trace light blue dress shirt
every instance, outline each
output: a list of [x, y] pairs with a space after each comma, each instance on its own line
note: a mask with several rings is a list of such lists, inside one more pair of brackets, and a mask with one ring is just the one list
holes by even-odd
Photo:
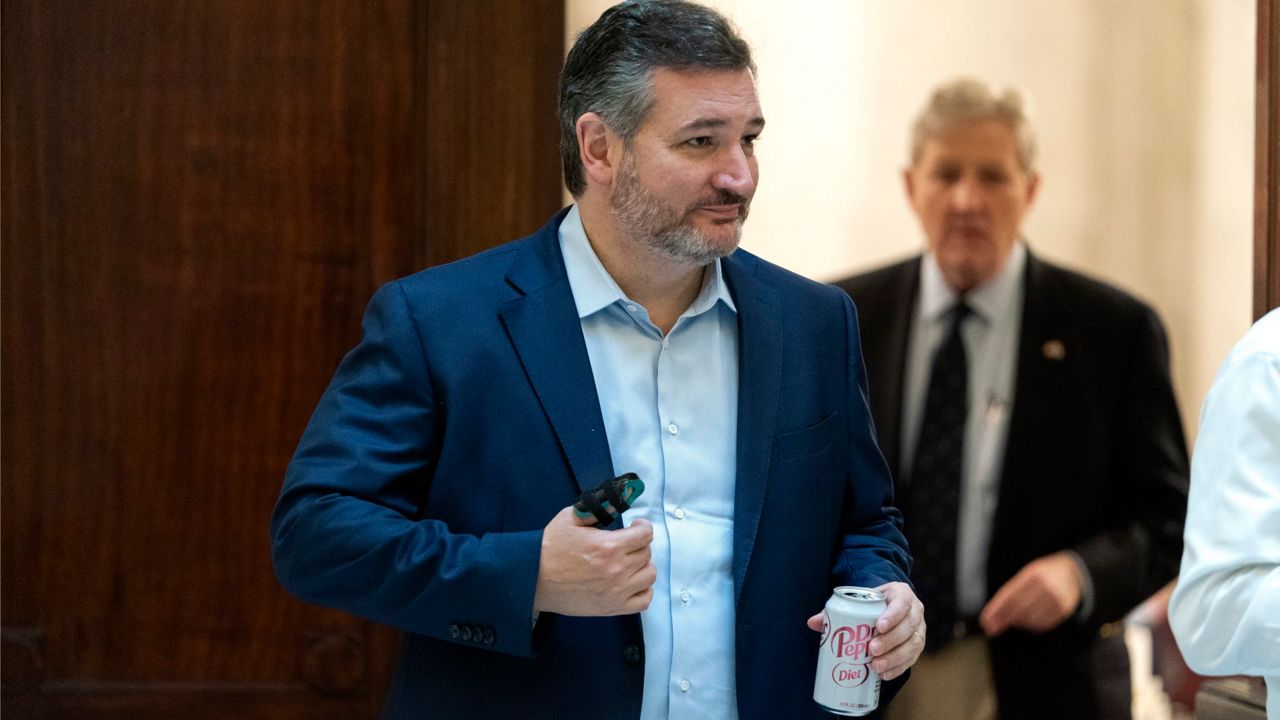
[[559, 227], [560, 245], [592, 368], [615, 473], [636, 472], [645, 483], [645, 491], [624, 519], [625, 525], [644, 517], [653, 524], [652, 558], [657, 571], [652, 603], [641, 615], [645, 648], [645, 674], [641, 716], [644, 720], [702, 718], [721, 720], [737, 717], [732, 566], [736, 462], [738, 367], [736, 308], [724, 282], [719, 261], [705, 268], [702, 290], [665, 337], [651, 321], [645, 308], [627, 298], [592, 250], [575, 205]]
[[[986, 588], [986, 569], [1016, 379], [1016, 362], [1022, 314], [1026, 248], [1018, 241], [1001, 271], [989, 281], [970, 291], [964, 299], [974, 312], [961, 329], [968, 359], [969, 377], [968, 387], [969, 407], [966, 421], [962, 467], [962, 490], [957, 542], [957, 606], [962, 615], [977, 616], [993, 589]], [[944, 279], [935, 257], [927, 252], [921, 263], [920, 287], [907, 358], [907, 377], [904, 386], [904, 433], [900, 466], [905, 477], [909, 477], [920, 429], [933, 354], [944, 340], [949, 328], [948, 312], [959, 299]]]
[[1198, 436], [1192, 457], [1191, 478], [1181, 571], [1168, 607], [1171, 629], [1191, 669], [1206, 675], [1246, 675], [1266, 677], [1268, 720], [1280, 720], [1280, 309], [1274, 309], [1255, 323], [1222, 364], [1202, 406]]
[[[970, 292], [963, 299], [974, 312], [961, 329], [969, 363], [968, 396], [970, 400], [966, 423], [962, 467], [962, 490], [957, 542], [957, 610], [963, 615], [977, 617], [995, 588], [987, 588], [987, 564], [1014, 400], [1018, 351], [1025, 293], [1026, 246], [1018, 240], [1000, 273]], [[904, 476], [909, 476], [921, 424], [932, 358], [948, 331], [947, 313], [959, 299], [946, 282], [934, 256], [928, 252], [922, 257], [919, 295], [911, 332], [903, 404], [904, 433], [900, 467]], [[1091, 576], [1081, 557], [1071, 551], [1082, 586], [1082, 601], [1074, 617], [1080, 622], [1091, 613], [1094, 595]]]

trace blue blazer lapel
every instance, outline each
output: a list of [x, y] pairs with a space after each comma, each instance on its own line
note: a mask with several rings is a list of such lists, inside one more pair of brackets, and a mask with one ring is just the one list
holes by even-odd
[[756, 536], [764, 499], [781, 387], [782, 350], [781, 315], [777, 290], [759, 281], [754, 275], [757, 259], [739, 250], [723, 262], [725, 277], [737, 308], [739, 339], [739, 379], [737, 425], [737, 478], [735, 494], [733, 570], [736, 602], [740, 595], [744, 577]]
[[562, 211], [520, 248], [505, 278], [518, 295], [501, 306], [499, 311], [504, 327], [534, 391], [553, 428], [579, 490], [593, 488], [614, 475], [607, 437], [581, 326], [559, 248], [558, 228], [566, 211]]

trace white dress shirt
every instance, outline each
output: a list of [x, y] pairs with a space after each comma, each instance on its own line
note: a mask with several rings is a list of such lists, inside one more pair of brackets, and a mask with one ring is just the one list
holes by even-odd
[[[961, 473], [962, 489], [958, 526], [956, 575], [958, 612], [963, 616], [976, 616], [987, 599], [986, 567], [1014, 393], [1017, 354], [1023, 303], [1025, 248], [1019, 241], [1001, 271], [988, 282], [970, 291], [963, 299], [973, 312], [960, 328], [966, 351], [969, 405], [966, 423]], [[933, 355], [949, 333], [949, 311], [959, 299], [945, 281], [932, 253], [922, 257], [919, 290], [909, 341], [903, 397], [903, 433], [900, 462], [902, 476], [910, 476], [923, 415]]]
[[1181, 572], [1169, 606], [1169, 621], [1182, 653], [1193, 671], [1208, 675], [1249, 675], [1266, 677], [1268, 719], [1280, 720], [1280, 312], [1277, 308], [1259, 320], [1225, 360], [1203, 404], [1198, 436], [1194, 450]]
[[737, 718], [732, 563], [737, 430], [738, 348], [736, 308], [724, 282], [719, 260], [705, 268], [701, 291], [665, 337], [651, 321], [645, 307], [627, 298], [593, 252], [575, 205], [565, 217], [559, 229], [561, 248], [584, 335], [616, 474], [635, 471], [645, 483], [645, 491], [624, 518], [625, 525], [642, 516], [653, 524], [652, 558], [657, 570], [652, 603], [641, 615], [645, 648], [645, 669], [641, 717], [645, 720], [680, 718], [732, 719]]

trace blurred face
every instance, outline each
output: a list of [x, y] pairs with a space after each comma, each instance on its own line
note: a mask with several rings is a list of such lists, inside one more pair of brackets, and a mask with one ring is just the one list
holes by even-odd
[[736, 250], [759, 176], [753, 145], [764, 124], [754, 79], [749, 71], [681, 71], [662, 68], [652, 73], [652, 88], [656, 102], [633, 139], [627, 144], [620, 159], [609, 200], [619, 226], [628, 236], [678, 261], [705, 264]]
[[906, 188], [911, 205], [923, 228], [928, 248], [935, 256], [945, 279], [955, 292], [962, 294], [992, 279], [1003, 267], [1019, 235], [1023, 217], [1033, 202], [1039, 178], [1027, 174], [1019, 164], [1016, 137], [1011, 127], [1000, 121], [990, 120], [957, 127], [926, 142], [915, 165], [905, 172]]

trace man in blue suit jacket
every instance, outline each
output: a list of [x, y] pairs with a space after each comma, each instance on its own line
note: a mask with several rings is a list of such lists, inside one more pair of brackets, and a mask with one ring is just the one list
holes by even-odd
[[[923, 611], [906, 581], [910, 562], [885, 463], [875, 443], [854, 309], [846, 294], [788, 273], [736, 248], [758, 176], [753, 144], [763, 125], [749, 49], [721, 15], [696, 4], [658, 0], [617, 5], [578, 37], [561, 78], [561, 110], [566, 181], [577, 202], [532, 236], [382, 287], [368, 306], [362, 342], [344, 359], [303, 436], [271, 522], [277, 577], [296, 596], [404, 629], [402, 654], [384, 718], [695, 717], [790, 718], [823, 715], [811, 700], [823, 603], [836, 585], [880, 586], [889, 600], [871, 649], [889, 696], [924, 645]], [[628, 470], [639, 472], [648, 488], [609, 531], [588, 527], [569, 506], [579, 493]]]

